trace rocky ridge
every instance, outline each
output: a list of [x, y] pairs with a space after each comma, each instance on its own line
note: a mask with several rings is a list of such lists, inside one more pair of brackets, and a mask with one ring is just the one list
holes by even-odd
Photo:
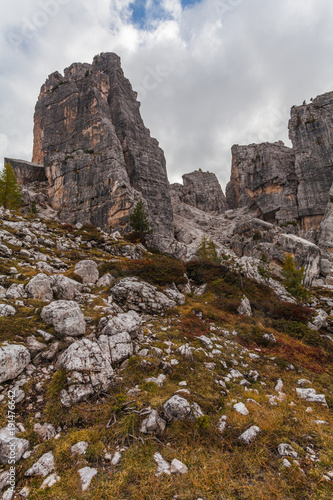
[[58, 72], [52, 73], [42, 87], [35, 111], [33, 162], [44, 166], [49, 185], [49, 197], [52, 208], [59, 211], [62, 220], [72, 223], [90, 223], [105, 228], [112, 226], [124, 227], [128, 222], [128, 213], [140, 197], [144, 198], [154, 229], [163, 237], [173, 237], [173, 218], [164, 155], [156, 140], [150, 137], [150, 132], [144, 125], [139, 112], [139, 104], [130, 83], [124, 76], [118, 55], [111, 53], [103, 53], [94, 58], [93, 64], [72, 64], [62, 75]]

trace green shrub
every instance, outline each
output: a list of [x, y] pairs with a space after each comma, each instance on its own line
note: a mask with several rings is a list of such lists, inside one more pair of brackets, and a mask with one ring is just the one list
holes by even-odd
[[309, 345], [315, 346], [319, 346], [323, 344], [321, 337], [317, 332], [309, 328], [305, 324], [295, 321], [281, 319], [273, 321], [273, 326], [275, 329], [287, 334], [291, 337], [298, 339]]
[[148, 258], [136, 260], [129, 262], [127, 271], [129, 275], [134, 275], [142, 279], [155, 285], [164, 286], [168, 284], [174, 283], [177, 285], [184, 284], [188, 281], [184, 276], [186, 269], [183, 263], [174, 258], [169, 257], [162, 255], [153, 255]]

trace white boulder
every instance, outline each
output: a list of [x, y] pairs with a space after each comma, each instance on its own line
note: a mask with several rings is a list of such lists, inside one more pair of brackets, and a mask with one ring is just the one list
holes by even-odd
[[25, 346], [17, 344], [7, 344], [0, 346], [0, 383], [9, 380], [15, 379], [27, 366], [30, 362], [31, 358], [30, 354], [28, 350]]
[[41, 312], [41, 317], [43, 321], [53, 325], [56, 331], [61, 337], [68, 336], [79, 336], [84, 334], [86, 330], [86, 325], [82, 311], [76, 302], [60, 300], [59, 301], [55, 301], [44, 307]]

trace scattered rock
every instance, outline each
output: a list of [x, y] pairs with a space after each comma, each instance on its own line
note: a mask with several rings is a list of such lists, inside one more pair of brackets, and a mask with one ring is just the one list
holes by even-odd
[[238, 314], [242, 316], [252, 316], [252, 311], [249, 299], [245, 296], [244, 296], [242, 300], [240, 305], [237, 310]]
[[147, 434], [152, 434], [161, 435], [164, 431], [166, 426], [166, 422], [160, 417], [159, 416], [156, 410], [152, 410], [149, 416], [143, 421], [141, 425], [140, 432]]
[[291, 445], [284, 443], [283, 443], [278, 446], [278, 451], [279, 455], [284, 457], [287, 456], [292, 457], [296, 459], [298, 458], [298, 453], [293, 449]]
[[157, 472], [156, 472], [155, 476], [157, 476], [157, 477], [164, 473], [168, 474], [169, 475], [171, 474], [170, 467], [171, 467], [169, 462], [165, 461], [160, 453], [155, 453], [154, 455], [154, 459], [158, 466]]
[[43, 273], [40, 273], [29, 281], [25, 288], [26, 293], [27, 292], [28, 296], [36, 300], [40, 300], [42, 301], [49, 302], [53, 300], [53, 291], [51, 287], [51, 278]]
[[132, 338], [135, 338], [139, 330], [141, 323], [141, 319], [139, 315], [134, 311], [128, 311], [127, 313], [123, 313], [118, 315], [114, 317], [110, 317], [105, 325], [102, 330], [102, 334], [112, 336], [121, 332], [125, 332], [129, 333]]
[[38, 433], [38, 434], [42, 439], [44, 441], [49, 440], [54, 437], [57, 435], [55, 428], [50, 424], [46, 424], [46, 423], [42, 425], [38, 423], [37, 422], [34, 426], [34, 431]]
[[188, 472], [188, 470], [187, 466], [177, 459], [173, 459], [171, 463], [171, 465], [170, 470], [171, 474], [176, 473], [184, 474]]
[[25, 476], [40, 476], [45, 477], [49, 474], [54, 470], [55, 466], [54, 456], [52, 452], [48, 452], [48, 453], [43, 454], [40, 458], [31, 468], [26, 471]]
[[0, 347], [0, 383], [10, 380], [15, 379], [29, 364], [31, 360], [30, 354], [28, 350], [25, 346], [17, 344], [5, 344]]
[[72, 456], [77, 455], [85, 455], [88, 447], [89, 445], [87, 442], [83, 441], [77, 443], [71, 447], [71, 452]]
[[78, 471], [79, 474], [81, 479], [82, 491], [86, 491], [90, 485], [90, 484], [92, 480], [97, 474], [98, 473], [97, 469], [88, 467], [84, 467]]
[[83, 282], [83, 284], [94, 284], [98, 281], [99, 277], [99, 274], [97, 265], [94, 261], [90, 260], [84, 260], [79, 262], [78, 262], [76, 266], [75, 267], [74, 272], [82, 278]]
[[251, 426], [251, 427], [239, 436], [238, 440], [246, 444], [250, 444], [255, 441], [255, 440], [257, 437], [261, 432], [258, 426]]
[[136, 278], [123, 278], [114, 285], [111, 291], [115, 301], [127, 310], [134, 310], [140, 312], [145, 312], [151, 314], [160, 313], [168, 309], [170, 309], [176, 306], [176, 302], [170, 299], [164, 294], [158, 291], [157, 288]]
[[122, 457], [121, 453], [118, 450], [114, 455], [111, 461], [111, 463], [113, 466], [117, 466], [119, 464]]
[[299, 397], [309, 402], [314, 402], [321, 403], [325, 405], [327, 405], [326, 399], [324, 394], [317, 394], [315, 389], [311, 388], [302, 389], [298, 388], [296, 388], [296, 392], [298, 396]]
[[249, 414], [249, 412], [245, 405], [241, 402], [240, 403], [234, 404], [233, 408], [239, 413], [245, 416]]
[[2, 244], [0, 244], [0, 256], [6, 258], [8, 258], [12, 256], [12, 250], [7, 247], [6, 245]]
[[83, 313], [77, 303], [73, 301], [69, 301], [59, 300], [60, 301], [55, 301], [44, 307], [41, 312], [41, 316], [42, 320], [53, 325], [56, 331], [61, 337], [67, 336], [79, 336], [84, 334], [86, 330], [86, 326]]
[[75, 300], [81, 302], [82, 300], [82, 296], [80, 292], [82, 291], [83, 285], [74, 280], [62, 275], [55, 275], [50, 278], [53, 294], [55, 299], [60, 300], [64, 300], [68, 301]]
[[163, 406], [164, 413], [168, 421], [177, 420], [183, 420], [185, 419], [190, 420], [194, 420], [204, 415], [199, 405], [195, 403], [190, 404], [187, 400], [177, 395], [173, 395]]
[[[68, 392], [71, 402], [76, 403], [95, 393], [108, 390], [111, 385], [113, 377], [113, 370], [111, 362], [110, 350], [101, 346], [100, 342], [83, 339], [74, 343], [65, 350], [61, 355], [58, 361], [59, 367], [67, 370], [67, 378], [69, 387]], [[62, 399], [68, 406], [68, 401], [63, 392]]]
[[9, 424], [9, 425], [5, 427], [0, 430], [0, 464], [5, 465], [9, 464], [9, 459], [15, 459], [15, 464], [19, 461], [25, 452], [29, 449], [30, 445], [29, 441], [21, 438], [17, 438], [16, 435], [21, 431], [13, 425]]
[[54, 473], [50, 475], [45, 479], [40, 487], [40, 489], [43, 489], [50, 488], [60, 481], [60, 477], [55, 473]]
[[0, 317], [8, 316], [12, 316], [16, 314], [16, 312], [15, 308], [7, 304], [0, 304]]

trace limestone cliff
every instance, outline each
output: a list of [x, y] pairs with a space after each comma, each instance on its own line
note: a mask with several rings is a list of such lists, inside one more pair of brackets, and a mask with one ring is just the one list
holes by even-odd
[[227, 203], [229, 207], [234, 209], [240, 207], [251, 206], [259, 209], [263, 218], [270, 221], [286, 221], [295, 219], [298, 215], [297, 206], [297, 179], [294, 166], [295, 160], [293, 151], [280, 141], [275, 143], [252, 144], [247, 146], [233, 145], [232, 150], [232, 164], [231, 179], [226, 188]]
[[177, 198], [179, 202], [187, 204], [209, 213], [218, 214], [224, 213], [226, 209], [226, 199], [218, 180], [214, 173], [198, 171], [194, 171], [194, 172], [183, 175], [183, 185], [176, 183], [171, 185], [171, 192], [172, 196]]
[[295, 171], [299, 181], [297, 199], [299, 215], [303, 227], [306, 231], [312, 227], [318, 228], [324, 214], [329, 198], [329, 193], [333, 180], [333, 91], [315, 98], [311, 103], [300, 106], [294, 106], [291, 110], [291, 117], [289, 123], [289, 136], [292, 142], [295, 155]]
[[53, 208], [60, 210], [62, 219], [71, 222], [91, 223], [103, 227], [127, 225], [129, 213], [135, 200], [141, 194], [145, 200], [152, 223], [156, 232], [165, 237], [173, 237], [173, 216], [164, 156], [155, 139], [151, 138], [149, 130], [144, 126], [139, 110], [139, 103], [129, 81], [125, 78], [117, 54], [104, 53], [94, 58], [93, 64], [73, 64], [64, 71], [64, 76], [57, 72], [52, 74], [42, 87], [35, 111], [33, 162], [44, 164], [50, 187], [50, 200]]

